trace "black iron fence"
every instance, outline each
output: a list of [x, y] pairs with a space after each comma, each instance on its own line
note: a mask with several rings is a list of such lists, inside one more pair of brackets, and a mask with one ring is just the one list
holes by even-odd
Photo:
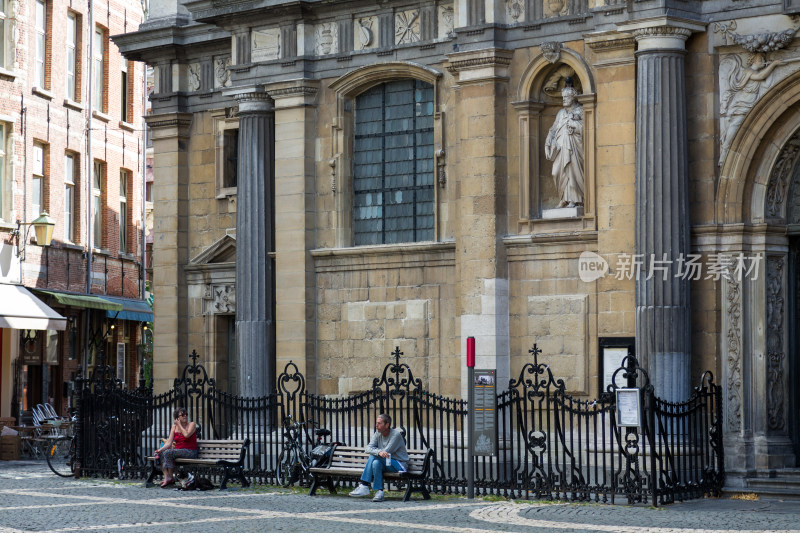
[[[721, 390], [707, 371], [687, 403], [669, 403], [655, 397], [647, 375], [631, 355], [614, 374], [613, 384], [594, 401], [567, 395], [564, 380], [555, 378], [547, 365], [539, 362], [540, 349], [530, 349], [532, 359], [497, 397], [497, 449], [495, 455], [474, 458], [476, 493], [521, 498], [607, 502], [622, 498], [629, 503], [650, 502], [654, 505], [719, 493], [724, 482], [723, 453], [721, 442]], [[257, 483], [276, 483], [276, 464], [284, 443], [280, 422], [286, 416], [313, 422], [332, 431], [332, 440], [363, 447], [371, 438], [378, 413], [390, 413], [394, 426], [404, 428], [409, 448], [431, 448], [435, 454], [429, 490], [440, 493], [466, 493], [469, 460], [467, 436], [468, 405], [465, 400], [438, 395], [426, 390], [396, 349], [381, 375], [375, 378], [369, 391], [346, 397], [325, 397], [309, 392], [297, 366], [290, 362], [278, 378], [274, 393], [260, 398], [242, 398], [219, 391], [195, 353], [170, 392], [153, 396], [151, 389], [124, 390], [108, 368], [99, 368], [76, 386], [78, 413], [78, 458], [81, 476], [145, 478], [146, 459], [169, 433], [174, 408], [186, 407], [204, 439], [251, 439], [245, 475]], [[637, 427], [618, 427], [616, 389], [636, 388], [643, 415]], [[308, 433], [305, 443], [309, 448], [314, 444]]]

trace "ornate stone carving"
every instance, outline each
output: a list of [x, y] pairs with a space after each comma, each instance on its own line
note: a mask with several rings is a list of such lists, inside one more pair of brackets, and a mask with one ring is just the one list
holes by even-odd
[[373, 48], [377, 46], [377, 43], [375, 38], [374, 29], [377, 20], [376, 17], [362, 17], [357, 19], [356, 29], [354, 39], [354, 49], [359, 50]]
[[231, 284], [226, 284], [222, 285], [206, 285], [203, 298], [207, 301], [206, 310], [207, 314], [222, 314], [235, 313], [236, 309], [235, 289], [235, 285]]
[[572, 85], [571, 78], [567, 78], [567, 86], [562, 91], [563, 107], [558, 113], [545, 141], [545, 155], [548, 160], [553, 161], [552, 174], [556, 187], [560, 195], [559, 208], [583, 206], [584, 195], [583, 108], [577, 101], [577, 92]]
[[420, 22], [419, 18], [420, 12], [417, 8], [417, 10], [411, 10], [398, 12], [395, 16], [395, 44], [404, 44], [420, 42]]
[[727, 401], [728, 429], [733, 432], [741, 430], [742, 416], [741, 408], [742, 404], [742, 375], [741, 366], [742, 362], [741, 341], [741, 284], [734, 276], [730, 275], [726, 277], [727, 286], [726, 307], [728, 326], [726, 334], [727, 338], [726, 346], [727, 350]]
[[674, 37], [686, 40], [692, 34], [690, 29], [666, 25], [664, 26], [657, 26], [638, 29], [634, 31], [634, 36], [637, 41], [651, 37]]
[[789, 189], [788, 202], [786, 210], [786, 218], [787, 224], [800, 224], [800, 173], [796, 167], [793, 172], [792, 183]]
[[569, 78], [573, 81], [573, 85], [580, 95], [583, 93], [580, 81], [572, 67], [562, 64], [553, 72], [549, 76], [543, 85], [542, 89], [545, 95], [554, 98], [561, 98], [561, 92], [566, 85], [566, 79]]
[[315, 29], [315, 50], [317, 55], [326, 55], [338, 53], [338, 26], [334, 21], [317, 25]]
[[787, 196], [786, 191], [800, 155], [800, 132], [796, 132], [783, 147], [773, 168], [769, 180], [767, 188], [766, 205], [766, 216], [769, 218], [778, 218], [782, 219], [784, 215], [783, 207]]
[[251, 34], [251, 61], [254, 62], [268, 61], [280, 58], [281, 40], [281, 33], [279, 28], [271, 28], [269, 29], [253, 30]]
[[435, 154], [438, 173], [438, 182], [440, 187], [444, 188], [446, 184], [446, 152], [444, 149], [440, 149], [435, 152]]
[[560, 42], [556, 42], [545, 42], [540, 45], [540, 49], [545, 58], [552, 64], [553, 64], [560, 60], [562, 46]]
[[783, 31], [744, 35], [739, 35], [733, 32], [737, 29], [737, 24], [735, 20], [728, 23], [714, 23], [713, 31], [716, 33], [721, 33], [726, 37], [726, 41], [731, 41], [749, 52], [763, 54], [776, 51], [784, 48], [791, 43], [798, 28], [790, 28]]
[[508, 21], [512, 23], [516, 23], [524, 20], [525, 16], [525, 3], [521, 0], [506, 0], [506, 10]]
[[188, 66], [188, 83], [187, 87], [190, 92], [198, 91], [201, 86], [201, 63], [190, 63]]
[[214, 57], [214, 84], [215, 88], [222, 87], [231, 87], [230, 72], [228, 69], [232, 64], [230, 56], [226, 56], [222, 57]]
[[454, 9], [452, 4], [446, 5], [438, 5], [438, 38], [448, 38], [454, 36]]
[[767, 296], [766, 300], [767, 328], [767, 423], [768, 429], [776, 431], [784, 430], [786, 425], [785, 416], [785, 393], [784, 378], [785, 374], [784, 363], [786, 359], [783, 340], [784, 334], [784, 295], [783, 280], [784, 260], [783, 256], [767, 256]]
[[726, 55], [720, 62], [719, 72], [720, 94], [720, 166], [726, 157], [733, 139], [745, 117], [762, 96], [778, 81], [788, 76], [793, 69], [781, 69], [780, 73], [774, 72], [778, 68], [800, 58], [768, 60], [767, 54], [783, 49], [793, 40], [797, 28], [790, 28], [782, 31], [745, 35], [739, 35], [733, 32], [737, 28], [735, 20], [728, 23], [715, 23], [713, 32], [724, 34], [726, 44], [736, 44], [750, 53], [746, 57], [736, 54]]

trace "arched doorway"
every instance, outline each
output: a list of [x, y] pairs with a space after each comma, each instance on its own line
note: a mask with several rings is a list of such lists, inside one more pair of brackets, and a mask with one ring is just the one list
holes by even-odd
[[793, 73], [776, 85], [756, 103], [741, 125], [722, 164], [715, 201], [715, 220], [718, 225], [716, 253], [761, 258], [758, 276], [721, 281], [722, 326], [719, 338], [727, 467], [731, 471], [751, 472], [797, 466], [800, 455], [800, 321], [800, 73]]

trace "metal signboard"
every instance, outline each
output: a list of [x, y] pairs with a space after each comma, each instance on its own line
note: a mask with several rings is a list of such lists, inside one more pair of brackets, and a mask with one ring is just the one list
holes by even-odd
[[474, 392], [473, 422], [474, 456], [491, 456], [496, 454], [497, 446], [497, 423], [496, 400], [496, 370], [474, 370], [474, 380], [472, 384]]

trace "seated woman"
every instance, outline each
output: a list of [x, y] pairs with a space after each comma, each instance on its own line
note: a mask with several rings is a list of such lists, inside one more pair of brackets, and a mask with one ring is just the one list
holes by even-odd
[[188, 414], [186, 408], [177, 408], [174, 413], [174, 421], [168, 438], [162, 447], [156, 450], [156, 454], [160, 455], [162, 463], [162, 470], [164, 477], [161, 487], [166, 487], [174, 483], [173, 471], [175, 467], [174, 459], [179, 458], [196, 458], [198, 455], [198, 450], [196, 430], [196, 423], [188, 421]]

